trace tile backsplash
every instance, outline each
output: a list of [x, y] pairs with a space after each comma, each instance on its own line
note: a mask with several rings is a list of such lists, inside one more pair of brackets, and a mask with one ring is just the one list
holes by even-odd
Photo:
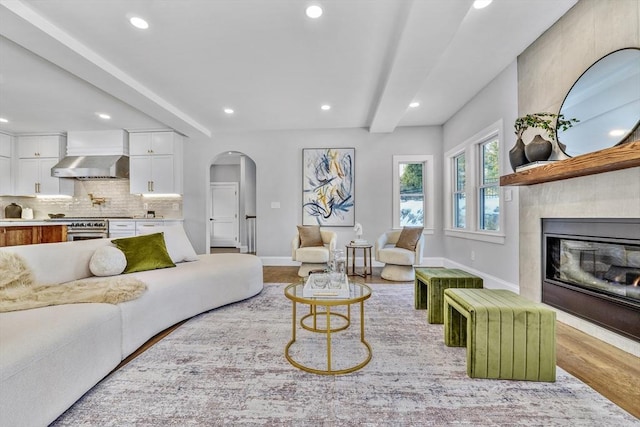
[[[14, 202], [24, 207], [32, 208], [36, 219], [48, 218], [48, 213], [62, 213], [70, 217], [80, 217], [84, 216], [93, 217], [99, 216], [110, 217], [144, 217], [147, 211], [155, 211], [156, 217], [175, 219], [182, 218], [182, 197], [178, 196], [158, 197], [147, 197], [129, 193], [129, 180], [93, 180], [85, 181], [75, 180], [74, 185], [74, 196], [65, 198], [51, 197], [28, 197], [6, 196], [0, 197], [0, 218], [4, 218], [4, 208], [11, 203]], [[89, 195], [91, 193], [96, 198], [104, 198], [105, 202], [101, 205], [93, 204]]]

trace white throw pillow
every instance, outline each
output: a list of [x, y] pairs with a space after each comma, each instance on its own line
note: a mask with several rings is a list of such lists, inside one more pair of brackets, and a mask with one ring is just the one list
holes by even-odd
[[139, 234], [164, 233], [165, 244], [170, 257], [174, 263], [177, 263], [187, 261], [194, 261], [198, 260], [197, 255], [190, 242], [181, 224], [180, 225], [169, 226], [149, 227]]
[[121, 274], [125, 269], [127, 265], [127, 261], [124, 253], [118, 248], [111, 246], [104, 246], [97, 249], [91, 257], [89, 265], [90, 271], [96, 276], [112, 276]]

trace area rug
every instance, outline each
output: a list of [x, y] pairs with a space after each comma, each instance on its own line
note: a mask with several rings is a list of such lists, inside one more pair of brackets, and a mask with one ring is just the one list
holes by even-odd
[[[324, 376], [307, 373], [292, 366], [284, 357], [284, 348], [291, 337], [291, 302], [283, 296], [284, 285], [267, 284], [261, 294], [251, 299], [211, 311], [193, 318], [134, 360], [99, 383], [55, 422], [53, 426], [185, 426], [254, 425], [283, 426], [434, 426], [457, 425], [482, 426], [600, 426], [604, 425], [639, 426], [640, 422], [577, 379], [558, 367], [556, 383], [473, 379], [467, 378], [465, 348], [447, 348], [443, 342], [443, 325], [428, 325], [425, 312], [413, 308], [413, 285], [372, 285], [373, 295], [365, 304], [365, 333], [374, 353], [370, 363], [355, 373], [336, 376]], [[359, 310], [352, 309], [353, 326], [334, 335], [333, 345], [335, 364], [346, 366], [364, 356], [364, 348], [359, 342]], [[323, 336], [298, 328], [298, 339], [291, 353], [307, 364], [327, 363]], [[298, 315], [309, 312], [298, 304]]]

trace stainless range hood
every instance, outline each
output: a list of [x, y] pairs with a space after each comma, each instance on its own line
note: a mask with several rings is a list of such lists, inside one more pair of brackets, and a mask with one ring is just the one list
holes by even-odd
[[122, 155], [90, 155], [88, 156], [68, 156], [64, 158], [51, 169], [51, 176], [59, 178], [92, 179], [105, 179], [110, 178], [129, 179], [129, 157]]

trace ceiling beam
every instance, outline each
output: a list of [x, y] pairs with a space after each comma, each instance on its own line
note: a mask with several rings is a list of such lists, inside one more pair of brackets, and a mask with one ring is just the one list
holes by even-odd
[[72, 74], [158, 121], [187, 136], [192, 137], [197, 135], [211, 137], [212, 131], [201, 124], [139, 81], [45, 18], [19, 0], [0, 0], [0, 34]]
[[382, 76], [381, 89], [370, 124], [369, 131], [373, 133], [386, 133], [393, 132], [429, 73], [434, 67], [457, 31], [471, 5], [472, 0], [457, 1], [443, 0], [433, 0], [431, 1], [414, 1], [410, 6], [406, 20], [386, 74]]

